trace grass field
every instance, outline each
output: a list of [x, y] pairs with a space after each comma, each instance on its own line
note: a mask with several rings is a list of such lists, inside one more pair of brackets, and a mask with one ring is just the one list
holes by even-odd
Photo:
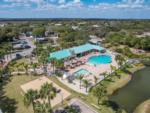
[[104, 85], [105, 84], [106, 84], [107, 90], [107, 94], [109, 95], [113, 94], [113, 92], [120, 88], [121, 88], [127, 84], [131, 79], [131, 75], [123, 73], [124, 74], [121, 74], [120, 78], [116, 77], [117, 76], [111, 77], [113, 82], [105, 81]]
[[23, 75], [21, 76], [13, 76], [9, 78], [10, 79], [3, 81], [5, 82], [1, 85], [0, 94], [0, 107], [3, 111], [5, 113], [32, 113], [32, 109], [31, 107], [27, 108], [24, 106], [23, 99], [23, 92], [21, 88], [20, 89], [20, 85], [35, 79], [38, 77], [34, 76], [29, 76]]
[[147, 100], [142, 103], [135, 109], [134, 113], [150, 113], [150, 99]]
[[[9, 78], [10, 79], [3, 81], [5, 82], [1, 85], [0, 99], [0, 108], [6, 113], [33, 113], [32, 109], [31, 107], [27, 108], [24, 106], [23, 99], [23, 92], [21, 88], [20, 89], [20, 85], [24, 84], [28, 82], [37, 78], [38, 78], [38, 76], [24, 75], [13, 76]], [[72, 94], [71, 95], [71, 96], [64, 101], [64, 105], [66, 105], [68, 101], [73, 98], [78, 98], [82, 100], [97, 111], [101, 113], [114, 113], [113, 109], [109, 106], [99, 105], [98, 107], [96, 98], [89, 94], [90, 95], [86, 95], [78, 93], [66, 86], [60, 82], [59, 81], [56, 77], [47, 77], [58, 85], [65, 89]], [[110, 95], [114, 90], [115, 90], [125, 85], [129, 80], [129, 75], [125, 75], [127, 74], [121, 76], [120, 80], [119, 78], [115, 76], [111, 76], [111, 78], [113, 82], [107, 81], [102, 81], [107, 85], [107, 89]], [[55, 108], [59, 106], [61, 105], [56, 105]]]
[[22, 64], [25, 63], [25, 65], [28, 61], [28, 59], [26, 58], [20, 58], [22, 59], [15, 60], [11, 62], [10, 62], [8, 66], [9, 66], [10, 71], [19, 71], [17, 70], [21, 71], [25, 71], [25, 70]]

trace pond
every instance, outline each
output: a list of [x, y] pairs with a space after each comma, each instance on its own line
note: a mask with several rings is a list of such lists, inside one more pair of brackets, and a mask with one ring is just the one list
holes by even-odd
[[144, 101], [150, 98], [150, 67], [147, 67], [143, 69], [134, 73], [132, 77], [132, 80], [124, 87], [115, 92], [109, 99], [112, 101], [116, 102], [119, 106], [127, 111], [127, 113], [133, 113], [133, 112], [137, 106], [143, 102]]

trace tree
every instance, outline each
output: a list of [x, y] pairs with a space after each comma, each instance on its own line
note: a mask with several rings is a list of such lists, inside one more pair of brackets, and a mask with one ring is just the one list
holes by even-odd
[[94, 77], [94, 83], [97, 84], [98, 80], [98, 79], [95, 75]]
[[116, 69], [116, 67], [112, 65], [110, 65], [111, 71], [112, 74]]
[[57, 61], [57, 59], [55, 58], [51, 58], [50, 61], [52, 65], [53, 69], [53, 73], [55, 74], [55, 68]]
[[[44, 99], [49, 99], [48, 100], [49, 107], [51, 110], [51, 99], [52, 99], [56, 96], [56, 92], [52, 84], [46, 83], [45, 84], [41, 86], [40, 93], [40, 97]], [[44, 100], [44, 101], [45, 101], [46, 100]]]
[[121, 55], [116, 55], [115, 59], [119, 65], [119, 67], [122, 66], [125, 61], [124, 57]]
[[41, 37], [45, 36], [45, 28], [43, 27], [37, 27], [39, 28], [34, 28], [32, 32], [33, 35], [37, 37]]
[[25, 70], [26, 74], [28, 74], [28, 64], [24, 63], [22, 64]]
[[77, 78], [80, 80], [80, 83], [79, 86], [81, 90], [81, 83], [84, 76], [82, 75], [81, 75]]
[[88, 80], [84, 79], [83, 78], [83, 83], [86, 89], [86, 93], [88, 88], [90, 86], [90, 82]]
[[117, 76], [120, 80], [121, 75], [121, 71], [122, 70], [118, 69], [114, 71], [113, 75]]
[[47, 111], [48, 106], [47, 103], [43, 103], [41, 104], [40, 102], [36, 102], [35, 107], [35, 109], [36, 113], [48, 113], [48, 109]]
[[93, 89], [93, 93], [97, 98], [97, 103], [99, 106], [100, 102], [101, 98], [103, 98], [106, 94], [107, 92], [106, 89], [107, 88], [102, 85], [100, 87], [100, 84], [98, 85]]
[[62, 69], [64, 68], [64, 64], [62, 60], [56, 60], [55, 66], [56, 68], [61, 70]]
[[3, 69], [0, 69], [0, 82], [4, 81], [3, 80]]
[[104, 76], [104, 79], [108, 76], [110, 75], [105, 72], [101, 74]]
[[33, 63], [32, 65], [33, 71], [34, 69], [34, 74], [36, 74], [37, 63]]
[[46, 75], [47, 71], [47, 67], [48, 57], [48, 52], [47, 51], [43, 51], [40, 56], [39, 58], [39, 62], [41, 62], [43, 66], [43, 70]]
[[75, 105], [71, 105], [66, 107], [65, 108], [66, 113], [81, 113], [81, 110], [79, 106]]
[[24, 96], [24, 103], [27, 107], [31, 105], [32, 105], [34, 113], [35, 113], [35, 101], [38, 97], [38, 91], [37, 90], [33, 90], [31, 89], [27, 91]]
[[21, 65], [22, 64], [16, 64], [17, 72], [17, 74], [19, 74], [19, 70], [21, 69], [19, 69]]

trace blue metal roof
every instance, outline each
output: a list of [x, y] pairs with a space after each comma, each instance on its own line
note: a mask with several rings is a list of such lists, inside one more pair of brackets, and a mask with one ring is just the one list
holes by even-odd
[[93, 45], [88, 43], [86, 44], [79, 46], [67, 49], [60, 50], [55, 52], [50, 53], [49, 59], [50, 58], [63, 59], [68, 57], [72, 56], [71, 50], [72, 51], [76, 54], [82, 53], [88, 51], [95, 49], [96, 50], [100, 51], [104, 49], [104, 48], [97, 45]]

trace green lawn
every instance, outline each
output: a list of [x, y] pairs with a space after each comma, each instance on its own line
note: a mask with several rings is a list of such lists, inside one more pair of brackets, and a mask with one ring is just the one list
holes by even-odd
[[121, 77], [119, 78], [116, 76], [111, 76], [111, 81], [105, 81], [103, 82], [107, 88], [107, 94], [109, 95], [113, 94], [113, 92], [120, 88], [124, 86], [131, 80], [131, 76], [128, 74], [123, 73], [119, 76]]
[[[37, 76], [23, 75], [13, 76], [8, 79], [10, 80], [5, 80], [5, 82], [1, 85], [0, 90], [1, 90], [0, 95], [0, 108], [6, 113], [33, 113], [32, 109], [31, 107], [27, 108], [24, 106], [23, 99], [23, 92], [21, 88], [20, 89], [20, 85], [24, 84], [28, 82], [37, 78], [39, 77]], [[66, 86], [60, 82], [58, 81], [56, 77], [48, 77], [49, 79], [53, 81], [60, 86], [68, 91], [72, 94], [69, 98], [64, 101], [64, 103], [67, 103], [71, 98], [78, 98], [82, 100], [90, 106], [94, 108], [97, 111], [101, 113], [114, 113], [114, 112], [111, 107], [99, 105], [98, 107], [96, 98], [89, 94], [90, 95], [84, 95], [76, 92]], [[109, 84], [111, 87], [110, 89], [114, 86], [113, 88], [118, 85], [113, 85], [115, 84], [118, 82], [109, 83], [105, 82], [105, 84]], [[124, 77], [126, 78], [126, 76], [122, 76], [121, 76], [120, 80], [124, 80]], [[116, 81], [118, 81], [119, 80], [115, 77], [111, 78]], [[60, 105], [56, 106], [57, 107]]]
[[24, 106], [23, 99], [23, 93], [21, 87], [20, 89], [20, 85], [35, 79], [38, 77], [33, 76], [29, 76], [23, 75], [21, 76], [13, 76], [8, 79], [10, 80], [5, 80], [5, 82], [1, 85], [0, 90], [1, 90], [0, 95], [0, 107], [3, 111], [4, 109], [4, 113], [32, 113], [32, 109], [31, 107], [27, 108]]
[[[28, 82], [37, 78], [39, 77], [37, 76], [33, 76], [21, 75], [19, 76], [13, 76], [8, 79], [10, 80], [5, 80], [5, 82], [1, 85], [0, 90], [1, 90], [0, 95], [0, 107], [4, 112], [5, 113], [33, 113], [32, 108], [32, 107], [27, 108], [24, 106], [23, 99], [23, 92], [21, 88], [20, 89], [20, 85], [24, 84]], [[113, 113], [113, 110], [109, 107], [102, 106], [98, 106], [97, 107], [95, 98], [94, 98], [89, 95], [87, 96], [76, 92], [64, 85], [60, 82], [54, 77], [50, 77], [48, 78], [52, 80], [63, 88], [70, 92], [71, 92], [72, 95], [66, 100], [63, 102], [65, 103], [71, 99], [72, 98], [78, 98], [82, 100], [90, 106], [94, 108], [101, 113]]]
[[96, 98], [89, 94], [90, 95], [86, 95], [78, 93], [66, 86], [60, 82], [58, 80], [56, 77], [49, 77], [49, 79], [53, 81], [60, 86], [70, 92], [72, 93], [70, 94], [72, 94], [70, 98], [66, 100], [68, 101], [72, 98], [79, 98], [80, 99], [86, 103], [91, 107], [97, 111], [97, 112], [102, 113], [114, 113], [114, 112], [111, 107], [102, 106], [102, 105], [99, 106], [98, 107]]
[[[101, 80], [101, 85], [102, 83], [104, 87], [105, 86], [107, 90], [107, 95], [109, 95], [113, 94], [113, 92], [127, 84], [130, 80], [131, 78], [131, 76], [127, 74], [123, 73], [122, 72], [120, 78], [116, 76], [112, 75], [114, 76], [108, 76], [107, 79], [106, 79], [102, 81]], [[101, 112], [99, 113], [114, 113], [114, 112], [111, 107], [112, 106], [107, 106], [103, 105], [102, 107], [100, 104], [99, 108]], [[91, 98], [89, 102], [91, 101], [93, 104], [97, 105], [97, 101], [96, 98], [91, 94], [93, 93], [90, 93], [89, 98]], [[104, 100], [108, 100], [108, 96], [107, 96], [102, 99]], [[126, 113], [124, 110], [122, 113]]]
[[145, 101], [138, 106], [137, 107], [134, 112], [135, 113], [150, 113], [150, 99], [149, 99]]
[[28, 61], [28, 59], [26, 58], [20, 58], [22, 59], [15, 60], [9, 63], [8, 68], [9, 66], [10, 71], [19, 71], [17, 70], [24, 71], [25, 70], [22, 64], [25, 63], [25, 65]]

